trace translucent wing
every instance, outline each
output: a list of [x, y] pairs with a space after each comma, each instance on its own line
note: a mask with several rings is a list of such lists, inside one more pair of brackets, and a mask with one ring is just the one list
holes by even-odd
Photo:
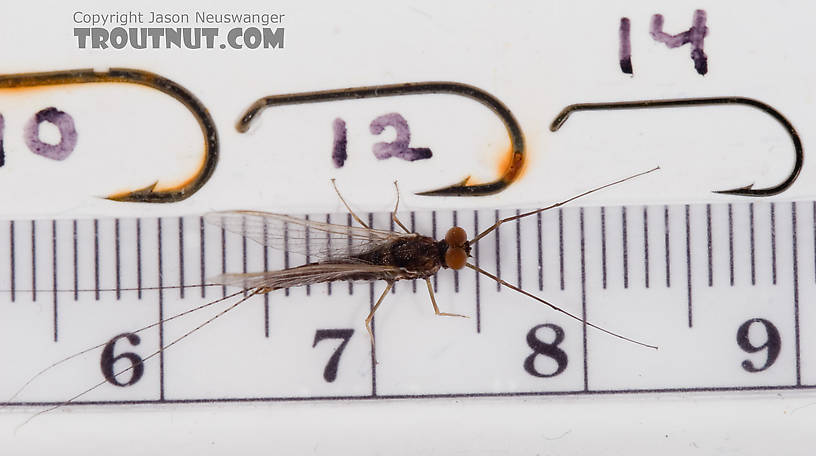
[[310, 264], [294, 268], [272, 271], [249, 273], [223, 274], [209, 279], [210, 282], [221, 285], [234, 286], [246, 289], [261, 288], [280, 289], [341, 280], [395, 280], [406, 272], [402, 268], [391, 266], [383, 266], [360, 263], [339, 264], [333, 263], [325, 263], [321, 264]]
[[320, 261], [340, 257], [345, 257], [366, 251], [376, 244], [414, 234], [403, 234], [385, 230], [369, 229], [353, 226], [339, 225], [280, 214], [254, 211], [224, 211], [208, 213], [203, 217], [207, 222], [230, 232], [238, 234], [266, 246], [281, 250], [310, 256], [312, 261]]

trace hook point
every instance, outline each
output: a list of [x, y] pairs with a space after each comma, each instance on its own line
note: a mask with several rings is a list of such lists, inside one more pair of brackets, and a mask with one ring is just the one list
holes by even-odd
[[754, 183], [749, 184], [749, 185], [732, 189], [726, 190], [715, 190], [711, 192], [714, 193], [729, 195], [748, 196], [756, 196], [757, 192], [762, 192], [762, 190], [753, 190]]
[[103, 198], [113, 201], [122, 202], [152, 202], [157, 194], [154, 190], [158, 183], [156, 180], [155, 182], [143, 188], [116, 194], [109, 195]]
[[462, 180], [452, 185], [436, 189], [415, 193], [416, 195], [425, 196], [464, 196], [470, 194], [470, 190], [472, 187], [467, 186], [467, 182], [470, 180], [471, 176], [467, 176]]

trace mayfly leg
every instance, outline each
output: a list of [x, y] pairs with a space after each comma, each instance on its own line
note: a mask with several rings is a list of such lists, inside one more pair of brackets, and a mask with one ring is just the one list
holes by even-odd
[[396, 202], [395, 207], [392, 213], [392, 218], [395, 223], [407, 233], [410, 234], [412, 233], [399, 219], [397, 215], [400, 199], [400, 194], [398, 184], [395, 180], [394, 183], [396, 194]]
[[457, 317], [470, 318], [465, 315], [450, 313], [442, 312], [441, 313], [436, 302], [435, 297], [430, 279], [425, 279], [427, 286], [428, 290], [432, 305], [433, 305], [434, 311], [437, 316], [452, 316]]
[[[370, 227], [358, 217], [350, 207], [350, 206], [342, 196], [336, 184], [335, 179], [331, 179], [332, 184], [336, 193], [343, 204], [355, 221], [365, 228], [370, 229]], [[397, 181], [394, 182], [396, 193], [396, 203], [391, 215], [395, 223], [407, 233], [410, 234], [411, 232], [399, 219], [397, 215], [398, 207], [399, 207], [400, 195]]]
[[373, 318], [376, 311], [395, 283], [392, 281], [388, 281], [385, 289], [373, 307], [368, 315], [365, 320], [365, 325], [369, 335], [372, 347], [375, 345], [375, 341], [373, 333], [371, 327], [371, 321]]
[[337, 195], [352, 217], [363, 227], [370, 230], [370, 227], [359, 218], [354, 212], [346, 201], [342, 196], [338, 189], [336, 184], [335, 179], [331, 179], [331, 182]]

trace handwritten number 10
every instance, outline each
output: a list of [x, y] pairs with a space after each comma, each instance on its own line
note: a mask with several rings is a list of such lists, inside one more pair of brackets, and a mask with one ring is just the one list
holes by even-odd
[[[394, 157], [409, 161], [432, 158], [432, 151], [428, 148], [414, 148], [410, 147], [411, 132], [406, 119], [398, 113], [390, 113], [379, 116], [372, 121], [369, 128], [372, 135], [380, 135], [388, 127], [394, 128], [397, 137], [391, 142], [379, 142], [373, 145], [373, 153], [377, 159], [382, 160]], [[332, 158], [335, 168], [343, 167], [347, 156], [347, 130], [345, 121], [338, 117], [333, 124], [334, 137], [332, 153]]]
[[[77, 134], [72, 116], [53, 107], [49, 107], [38, 111], [26, 124], [24, 128], [24, 140], [29, 150], [35, 154], [51, 159], [60, 161], [66, 159], [74, 150], [77, 140]], [[60, 136], [60, 141], [54, 145], [40, 140], [40, 127], [43, 122], [51, 123], [58, 129]], [[0, 167], [5, 165], [5, 147], [4, 143], [5, 123], [4, 117], [0, 113]]]

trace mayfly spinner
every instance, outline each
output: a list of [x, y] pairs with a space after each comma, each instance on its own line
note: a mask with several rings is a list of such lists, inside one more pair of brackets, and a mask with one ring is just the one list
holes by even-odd
[[441, 269], [460, 269], [468, 267], [571, 318], [610, 335], [651, 348], [657, 347], [630, 339], [589, 322], [545, 300], [523, 290], [468, 262], [472, 245], [505, 223], [555, 208], [594, 192], [657, 170], [654, 168], [596, 188], [549, 206], [500, 220], [468, 241], [465, 230], [456, 226], [449, 229], [442, 241], [409, 231], [397, 216], [399, 205], [399, 191], [397, 187], [397, 203], [390, 217], [405, 232], [372, 229], [353, 212], [335, 186], [335, 190], [343, 204], [360, 227], [330, 224], [278, 214], [252, 211], [229, 211], [206, 214], [205, 220], [226, 230], [238, 234], [267, 246], [292, 252], [309, 254], [307, 245], [297, 241], [305, 239], [322, 237], [327, 248], [318, 255], [319, 260], [304, 265], [280, 270], [251, 273], [224, 274], [210, 279], [212, 283], [243, 288], [253, 295], [268, 293], [275, 290], [334, 281], [368, 281], [385, 280], [387, 286], [364, 321], [373, 346], [375, 341], [370, 322], [396, 281], [408, 279], [425, 279], [434, 313], [440, 316], [464, 316], [440, 311], [435, 298], [430, 278]]

